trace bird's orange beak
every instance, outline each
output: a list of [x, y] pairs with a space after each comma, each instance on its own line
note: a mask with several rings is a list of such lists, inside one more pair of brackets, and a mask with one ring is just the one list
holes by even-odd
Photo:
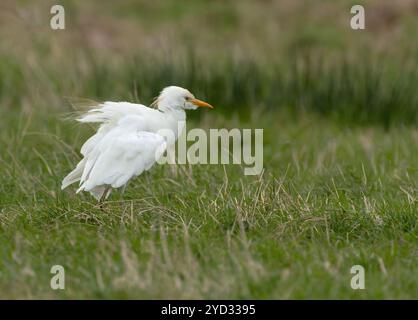
[[207, 107], [212, 109], [215, 108], [211, 105], [201, 100], [193, 98], [193, 99], [188, 100], [195, 105], [199, 107]]

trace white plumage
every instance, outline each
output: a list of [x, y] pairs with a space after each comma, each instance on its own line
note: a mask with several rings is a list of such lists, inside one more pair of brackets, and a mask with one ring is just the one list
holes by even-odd
[[171, 130], [176, 140], [180, 134], [179, 123], [186, 120], [185, 110], [200, 107], [213, 107], [207, 103], [197, 99], [187, 90], [176, 86], [171, 86], [164, 89], [156, 100], [156, 109], [137, 104], [126, 102], [105, 102], [96, 106], [76, 120], [83, 123], [98, 123], [99, 127], [96, 133], [85, 142], [81, 149], [82, 159], [73, 171], [68, 174], [62, 181], [62, 190], [74, 182], [79, 182], [77, 193], [81, 191], [87, 191], [98, 200], [103, 200], [108, 197], [112, 189], [126, 186], [129, 180], [150, 169], [153, 165], [162, 155], [168, 146], [176, 142], [161, 134], [161, 130]]

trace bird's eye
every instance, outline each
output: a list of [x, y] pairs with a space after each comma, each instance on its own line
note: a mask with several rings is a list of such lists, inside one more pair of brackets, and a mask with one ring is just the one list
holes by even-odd
[[186, 101], [189, 101], [190, 99], [189, 95], [188, 97], [187, 95], [185, 98]]

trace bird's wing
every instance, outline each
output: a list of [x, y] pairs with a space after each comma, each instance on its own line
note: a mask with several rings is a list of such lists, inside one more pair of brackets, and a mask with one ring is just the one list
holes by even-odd
[[128, 116], [138, 116], [137, 120], [138, 124], [137, 129], [140, 130], [148, 131], [150, 119], [158, 119], [159, 111], [145, 106], [141, 104], [137, 104], [126, 102], [117, 102], [107, 101], [96, 106], [78, 118], [77, 121], [84, 123], [99, 123], [100, 125], [96, 133], [85, 142], [81, 149], [81, 153], [84, 157], [91, 152], [91, 151], [109, 131], [116, 127], [120, 120]]
[[132, 103], [128, 102], [117, 102], [107, 101], [98, 105], [92, 106], [90, 110], [80, 116], [77, 121], [84, 123], [103, 123], [116, 125], [121, 118], [125, 116], [132, 115], [145, 116], [153, 114], [158, 111], [155, 109], [144, 106], [146, 105]]
[[141, 117], [137, 116], [128, 116], [122, 118], [118, 123], [103, 136], [97, 144], [93, 145], [89, 151], [85, 156], [86, 161], [80, 182], [81, 185], [77, 192], [84, 190], [89, 191], [98, 186], [105, 185], [109, 185], [114, 188], [118, 188], [126, 184], [131, 178], [139, 175], [144, 171], [150, 169], [152, 166], [164, 152], [166, 148], [166, 141], [162, 135], [141, 130]]
[[[83, 158], [74, 170], [65, 177], [62, 182], [62, 189], [75, 182], [80, 181], [80, 185], [85, 183], [85, 187], [89, 186], [92, 181], [89, 177], [99, 158], [106, 149], [107, 144], [111, 142], [115, 137], [115, 132], [126, 139], [128, 133], [144, 131], [152, 131], [161, 124], [161, 114], [158, 110], [147, 107], [143, 105], [126, 102], [114, 102], [109, 101], [89, 107], [89, 111], [81, 115], [77, 120], [83, 123], [96, 123], [100, 125], [96, 133], [87, 140], [82, 146], [81, 151]], [[144, 134], [140, 140], [145, 143]]]

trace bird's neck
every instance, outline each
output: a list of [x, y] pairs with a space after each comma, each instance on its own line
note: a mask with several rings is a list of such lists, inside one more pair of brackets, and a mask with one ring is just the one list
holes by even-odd
[[186, 120], [186, 114], [184, 110], [179, 108], [175, 108], [168, 106], [163, 105], [159, 105], [158, 108], [158, 110], [169, 116], [173, 117], [174, 119], [178, 121], [182, 121]]

